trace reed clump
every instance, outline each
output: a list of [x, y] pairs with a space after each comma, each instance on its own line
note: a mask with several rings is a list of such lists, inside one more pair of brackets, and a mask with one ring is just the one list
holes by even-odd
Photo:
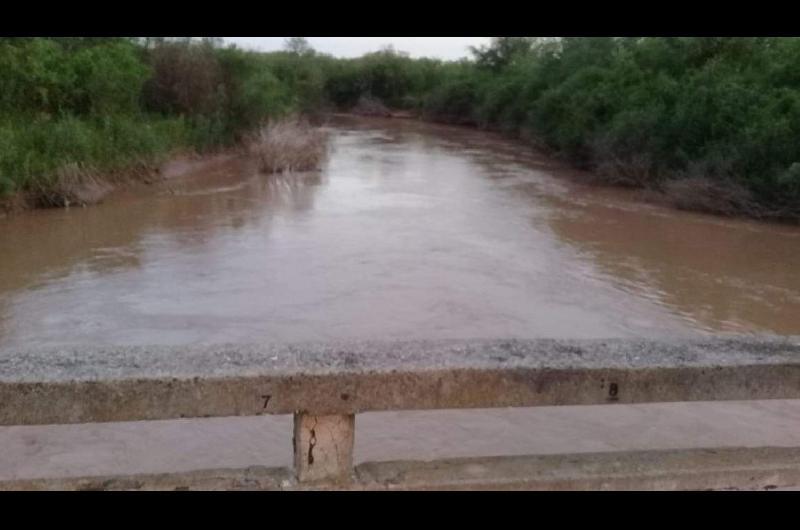
[[306, 172], [320, 169], [321, 165], [327, 156], [328, 144], [328, 136], [322, 129], [312, 126], [308, 122], [295, 118], [289, 118], [270, 123], [254, 134], [250, 141], [250, 150], [258, 158], [260, 169], [266, 173]]

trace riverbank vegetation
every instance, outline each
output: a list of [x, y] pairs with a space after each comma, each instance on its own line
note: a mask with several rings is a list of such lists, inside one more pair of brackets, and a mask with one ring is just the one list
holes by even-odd
[[151, 177], [160, 161], [177, 150], [208, 151], [239, 144], [246, 135], [269, 120], [303, 109], [302, 103], [313, 102], [313, 79], [308, 79], [306, 67], [294, 68], [302, 56], [292, 53], [266, 55], [223, 46], [219, 40], [100, 38], [1, 38], [0, 43], [0, 167], [0, 197], [15, 197], [30, 205], [49, 206], [91, 202], [117, 182]]
[[315, 52], [301, 37], [289, 41], [285, 51], [269, 53], [246, 52], [215, 40], [99, 38], [0, 38], [0, 194], [31, 192], [46, 204], [59, 204], [59, 183], [79, 175], [120, 174], [131, 168], [146, 168], [176, 149], [208, 150], [243, 142], [276, 117], [297, 113], [312, 115], [331, 110], [360, 110], [365, 113], [386, 114], [386, 109], [406, 111], [431, 120], [500, 130], [546, 148], [608, 183], [646, 188], [682, 208], [775, 219], [800, 219], [800, 69], [800, 38], [576, 38], [548, 39], [505, 37], [472, 52], [471, 58], [453, 62], [412, 58], [388, 48], [356, 59], [338, 59]]
[[575, 164], [594, 171], [604, 182], [655, 189], [681, 207], [732, 214], [791, 219], [800, 219], [800, 121], [800, 38], [566, 38], [558, 41], [510, 38], [496, 40], [492, 46], [476, 51], [476, 62], [439, 85], [427, 102], [426, 110], [431, 117], [459, 116], [481, 126], [491, 127], [539, 140]]

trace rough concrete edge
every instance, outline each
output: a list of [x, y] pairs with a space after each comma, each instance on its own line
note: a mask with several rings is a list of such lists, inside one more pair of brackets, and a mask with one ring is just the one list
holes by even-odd
[[220, 469], [150, 474], [115, 475], [87, 477], [74, 477], [0, 480], [0, 491], [159, 491], [173, 491], [190, 490], [207, 491], [230, 490], [278, 490], [292, 487], [295, 483], [293, 472], [287, 468], [270, 468], [254, 466], [248, 468], [234, 469]]
[[328, 483], [297, 483], [292, 470], [285, 468], [250, 467], [242, 469], [221, 469], [170, 473], [48, 479], [0, 480], [0, 491], [27, 490], [65, 490], [204, 491], [227, 490], [241, 491], [366, 490], [633, 490], [767, 490], [800, 486], [800, 448], [759, 447], [636, 451], [525, 456], [479, 457], [423, 461], [370, 462], [355, 466], [350, 482]]
[[625, 339], [477, 339], [337, 341], [294, 343], [145, 346], [71, 346], [28, 349], [0, 349], [0, 381], [10, 384], [29, 383], [121, 382], [143, 380], [186, 381], [198, 378], [223, 380], [242, 377], [327, 376], [381, 375], [390, 374], [425, 374], [436, 371], [533, 369], [538, 370], [682, 369], [751, 366], [799, 365], [800, 337], [777, 337], [725, 336], [663, 340]]
[[448, 459], [428, 462], [409, 461], [366, 463], [356, 468], [359, 483], [366, 489], [391, 490], [766, 490], [800, 486], [800, 447], [758, 447], [754, 448], [710, 448], [670, 450], [654, 450], [551, 455]]

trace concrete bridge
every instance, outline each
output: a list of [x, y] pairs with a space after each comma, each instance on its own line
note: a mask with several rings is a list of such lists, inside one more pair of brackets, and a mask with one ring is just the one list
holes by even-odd
[[0, 425], [34, 425], [284, 414], [294, 414], [294, 469], [266, 468], [254, 462], [252, 467], [165, 474], [0, 481], [1, 489], [765, 489], [800, 485], [800, 448], [727, 448], [455, 459], [430, 462], [374, 462], [352, 467], [356, 414], [369, 411], [742, 400], [800, 399], [800, 339], [746, 337], [662, 342], [633, 340], [544, 340], [357, 342], [319, 344], [104, 348], [65, 348], [50, 350], [0, 352]]

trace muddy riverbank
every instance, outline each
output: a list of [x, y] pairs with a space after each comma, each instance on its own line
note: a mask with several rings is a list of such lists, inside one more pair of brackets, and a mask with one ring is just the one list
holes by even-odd
[[0, 198], [0, 220], [36, 209], [65, 208], [80, 208], [93, 206], [117, 196], [137, 192], [146, 194], [150, 186], [181, 177], [192, 171], [196, 171], [206, 166], [213, 168], [221, 161], [243, 156], [246, 152], [243, 146], [236, 147], [205, 154], [190, 152], [176, 152], [161, 162], [143, 163], [114, 173], [77, 175], [70, 181], [61, 183], [58, 188], [48, 192], [52, 200], [42, 201], [42, 191], [19, 192], [11, 196]]

